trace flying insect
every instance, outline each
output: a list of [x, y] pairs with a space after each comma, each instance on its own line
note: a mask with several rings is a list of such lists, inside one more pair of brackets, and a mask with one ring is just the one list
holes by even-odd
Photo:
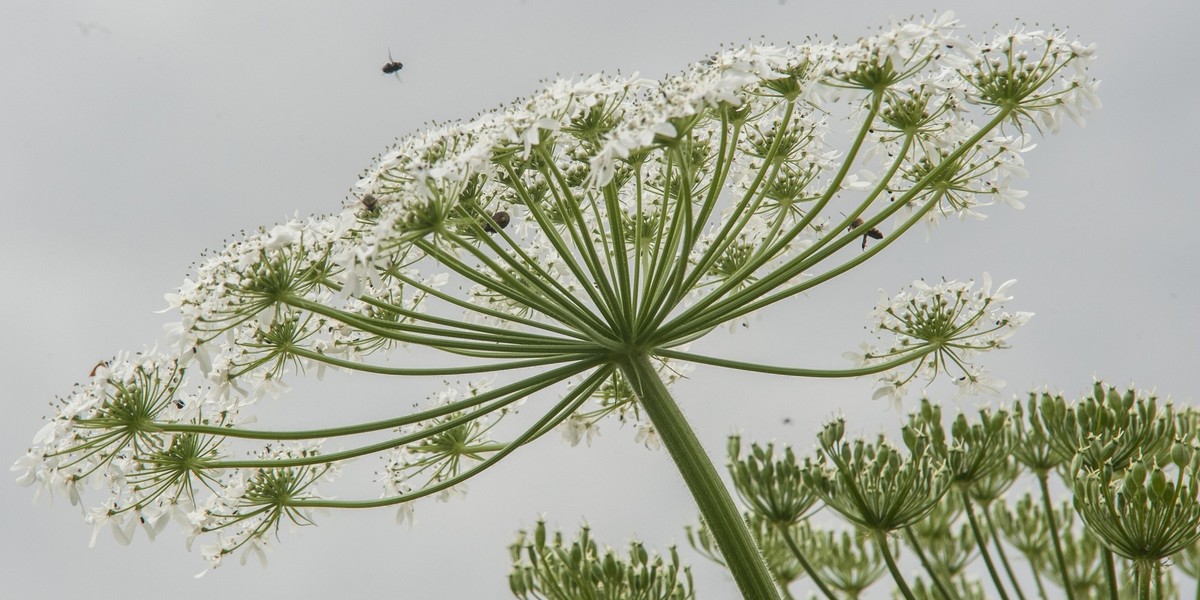
[[384, 74], [395, 74], [397, 78], [399, 78], [398, 73], [403, 67], [403, 63], [393, 59], [389, 50], [388, 61], [381, 69]]

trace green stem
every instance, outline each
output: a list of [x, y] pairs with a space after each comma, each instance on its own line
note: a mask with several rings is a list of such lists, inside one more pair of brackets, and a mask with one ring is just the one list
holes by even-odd
[[507, 444], [504, 448], [474, 467], [459, 474], [411, 493], [372, 500], [339, 500], [318, 498], [293, 500], [286, 505], [293, 507], [306, 508], [366, 509], [398, 505], [431, 495], [459, 484], [491, 467], [520, 447], [542, 435], [550, 427], [564, 420], [589, 398], [611, 374], [612, 369], [608, 367], [600, 368], [570, 393], [560, 402], [520, 436]]
[[1153, 566], [1144, 561], [1136, 561], [1134, 564], [1135, 584], [1137, 588], [1138, 600], [1150, 600], [1151, 583]]
[[[542, 342], [494, 337], [488, 338], [463, 331], [443, 330], [425, 327], [407, 327], [403, 330], [394, 329], [395, 323], [388, 323], [386, 327], [372, 324], [372, 319], [297, 297], [289, 296], [283, 299], [288, 305], [347, 324], [386, 339], [427, 346], [458, 354], [473, 356], [498, 356], [502, 357], [516, 355], [527, 357], [544, 356], [555, 353], [594, 349], [594, 345], [565, 340], [557, 341], [554, 346], [549, 342]], [[446, 336], [441, 338], [420, 336], [406, 333], [417, 328], [434, 336]]]
[[803, 553], [788, 530], [788, 525], [778, 525], [778, 528], [790, 550], [813, 582], [821, 591], [825, 596], [831, 600], [836, 600], [836, 596], [827, 586], [819, 575], [807, 560]]
[[1042, 600], [1048, 600], [1049, 596], [1048, 596], [1041, 577], [1037, 568], [1032, 563], [1028, 563], [1030, 567], [1030, 572], [1032, 573], [1039, 595]]
[[626, 356], [619, 360], [620, 368], [635, 391], [641, 403], [693, 496], [744, 598], [756, 600], [778, 600], [779, 594], [765, 562], [729, 493], [697, 437], [655, 370], [648, 355], [639, 353]]
[[1013, 588], [1020, 600], [1025, 600], [1025, 597], [1016, 577], [999, 538], [999, 535], [990, 515], [989, 507], [985, 505], [981, 507], [985, 522], [991, 534], [993, 545], [999, 557], [1008, 579], [1012, 583]]
[[[721, 298], [728, 290], [723, 286], [684, 311], [662, 329], [662, 339], [675, 339], [687, 337], [690, 332], [710, 328], [711, 324], [728, 321], [788, 297], [798, 294], [859, 264], [877, 253], [923, 217], [935, 204], [938, 193], [934, 193], [935, 200], [928, 202], [908, 219], [904, 225], [871, 250], [837, 268], [797, 285], [780, 290], [783, 283], [813, 266], [849, 243], [855, 236], [841, 236], [840, 240], [814, 255], [804, 252], [775, 269], [771, 274], [727, 297]], [[990, 131], [1007, 119], [1012, 109], [1002, 109], [992, 120], [948, 155], [932, 170], [902, 195], [892, 201], [892, 205], [864, 222], [861, 227], [865, 230], [878, 224], [898, 211], [921, 192], [950, 165], [988, 135]], [[846, 159], [839, 177], [844, 175], [858, 146], [857, 142]], [[831, 185], [830, 189], [836, 191], [838, 185]], [[863, 127], [869, 127], [870, 120]], [[865, 134], [865, 128], [859, 139]]]
[[1113, 600], [1118, 600], [1119, 598], [1114, 556], [1112, 552], [1106, 548], [1102, 550], [1102, 555], [1105, 571], [1105, 577], [1109, 593], [1109, 597]]
[[965, 512], [969, 519], [969, 523], [981, 554], [993, 582], [994, 586], [1003, 600], [1008, 600], [1008, 596], [988, 551], [986, 542], [979, 527], [977, 519], [974, 513], [973, 506], [969, 495], [965, 488], [961, 488], [960, 492]]
[[[430, 296], [450, 302], [465, 310], [501, 320], [525, 325], [580, 340], [588, 340], [586, 336], [577, 331], [555, 327], [548, 324], [521, 318], [510, 314], [489, 310], [480, 306], [441, 294], [438, 290], [399, 273], [388, 273], [396, 280], [421, 292], [422, 297]], [[480, 332], [501, 333], [512, 333], [512, 329], [506, 329], [473, 323], [459, 318], [440, 317], [424, 312], [408, 309], [384, 300], [359, 293], [356, 298], [370, 305], [410, 320]], [[343, 286], [327, 278], [320, 283], [334, 291], [341, 291]], [[529, 336], [544, 337], [521, 331], [520, 336]], [[394, 326], [402, 328], [401, 323], [391, 322]], [[389, 322], [378, 321], [385, 326]]]
[[1048, 474], [1044, 471], [1038, 471], [1037, 476], [1042, 494], [1042, 499], [1048, 527], [1051, 536], [1057, 563], [1067, 600], [1073, 600], [1074, 596], [1072, 589], [1072, 583], [1069, 576], [1058, 532], [1058, 527], [1054, 515], [1054, 510], [1050, 498], [1050, 493], [1048, 485]]
[[[572, 216], [567, 222], [567, 227], [587, 273], [578, 280], [586, 286], [595, 286], [595, 293], [589, 292], [593, 297], [600, 296], [595, 302], [608, 321], [609, 326], [622, 324], [627, 320], [614, 311], [620, 310], [621, 305], [611, 283], [612, 279], [603, 267], [604, 263], [596, 249], [596, 245], [592, 238], [588, 222], [579, 208], [581, 202], [574, 197], [570, 186], [555, 166], [554, 158], [541, 147], [537, 150], [544, 160], [538, 170], [548, 182], [558, 182], [558, 186], [550, 185], [549, 189], [562, 214]], [[609, 244], [601, 240], [600, 246], [607, 252]], [[596, 202], [591, 198], [590, 203]]]
[[[775, 252], [760, 252], [757, 259], [745, 265], [726, 282], [694, 305], [685, 310], [666, 326], [665, 331], [669, 332], [673, 325], [691, 323], [697, 315], [704, 314], [709, 305], [715, 303], [730, 292], [735, 290], [746, 277], [771, 259]], [[830, 182], [825, 193], [811, 212], [818, 212], [840, 188], [840, 184], [848, 174], [859, 151], [871, 128], [872, 123], [878, 110], [882, 97], [876, 94], [872, 99], [871, 108], [841, 166]], [[760, 185], [771, 162], [764, 162], [751, 188], [746, 193], [744, 202], [751, 198], [755, 190], [756, 186]], [[772, 145], [772, 153], [766, 158], [773, 158], [780, 139], [778, 136]], [[794, 104], [789, 101], [786, 114], [789, 118]], [[788, 123], [782, 122], [778, 132], [781, 134]]]
[[902, 594], [907, 600], [915, 600], [914, 595], [900, 572], [892, 556], [887, 542], [886, 533], [880, 530], [872, 530], [871, 532], [874, 539], [880, 550], [889, 571]]
[[[691, 289], [706, 274], [719, 258], [737, 239], [742, 230], [750, 223], [764, 197], [760, 192], [766, 179], [768, 184], [778, 171], [778, 163], [775, 159], [795, 107], [794, 101], [788, 101], [786, 105], [774, 138], [760, 169], [731, 214], [740, 215], [737, 219], [729, 218], [714, 239], [716, 240], [696, 262], [695, 267], [684, 283], [684, 289]], [[657, 325], [666, 314], [655, 316], [652, 322]], [[745, 277], [754, 270], [746, 270], [733, 277]], [[727, 163], [733, 162], [732, 153]], [[737, 152], [735, 144], [733, 152]]]
[[601, 359], [591, 359], [560, 367], [477, 395], [469, 398], [400, 417], [341, 427], [310, 430], [288, 431], [271, 431], [240, 429], [219, 425], [208, 425], [177, 423], [154, 423], [147, 431], [200, 434], [242, 439], [287, 440], [303, 440], [355, 435], [397, 428], [444, 416], [494, 401], [484, 412], [496, 410], [564, 380], [600, 365]]
[[590, 356], [586, 354], [565, 354], [543, 358], [458, 367], [424, 368], [396, 368], [365, 364], [343, 359], [297, 347], [290, 350], [291, 354], [317, 362], [344, 369], [383, 375], [414, 376], [439, 376], [487, 373], [567, 362], [583, 362]]
[[928, 560], [919, 542], [909, 526], [903, 530], [910, 547], [914, 550], [920, 562], [943, 600], [953, 600], [954, 596], [952, 596], [946, 588], [940, 577], [934, 570], [932, 565]]
[[[466, 311], [475, 313], [502, 321], [523, 325], [533, 328], [583, 340], [588, 338], [580, 332], [558, 327], [553, 324], [526, 318], [492, 309], [465, 301], [452, 294], [447, 294], [416, 279], [406, 276], [402, 273], [397, 273], [392, 276], [398, 281], [420, 291], [425, 294], [441, 300]], [[387, 309], [393, 306], [380, 300], [359, 296], [364, 301], [377, 306], [384, 304]], [[334, 283], [327, 281], [323, 284], [340, 291], [341, 287]]]
[[902, 355], [898, 358], [886, 362], [853, 369], [835, 370], [780, 367], [728, 360], [667, 349], [655, 349], [656, 355], [690, 362], [746, 371], [778, 375], [821, 378], [845, 378], [869, 375], [886, 371], [909, 362], [936, 350], [939, 346], [931, 344], [913, 350]]
[[1154, 575], [1155, 579], [1154, 587], [1156, 600], [1162, 600], [1163, 596], [1164, 588], [1163, 575], [1164, 577], [1164, 567], [1162, 562], [1156, 561], [1153, 564]]
[[1038, 587], [1038, 599], [1047, 600], [1051, 597], [1047, 595], [1045, 585], [1042, 581], [1042, 576], [1038, 575], [1038, 570], [1032, 563], [1028, 563], [1030, 566], [1030, 571], [1033, 575], [1033, 583], [1036, 583]]

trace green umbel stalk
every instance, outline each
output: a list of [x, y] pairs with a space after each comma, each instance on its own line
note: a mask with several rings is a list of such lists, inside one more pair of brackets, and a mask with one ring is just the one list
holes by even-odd
[[983, 535], [975, 516], [971, 500], [969, 495], [965, 489], [961, 489], [961, 498], [963, 503], [964, 511], [968, 517], [969, 523], [977, 544], [980, 554], [984, 561], [993, 583], [1000, 597], [1004, 600], [1008, 600], [1009, 598], [989, 553], [987, 549], [987, 542]]
[[642, 406], [684, 479], [744, 598], [751, 600], [779, 600], [780, 596], [766, 564], [730, 494], [694, 432], [658, 375], [648, 354], [632, 354], [619, 361], [621, 369], [637, 394]]
[[1038, 471], [1037, 476], [1042, 494], [1043, 503], [1048, 527], [1055, 552], [1056, 561], [1062, 580], [1064, 590], [1067, 600], [1074, 600], [1072, 589], [1072, 583], [1066, 565], [1058, 532], [1058, 527], [1054, 517], [1054, 509], [1050, 499], [1050, 491], [1048, 485], [1048, 477], [1046, 471]]

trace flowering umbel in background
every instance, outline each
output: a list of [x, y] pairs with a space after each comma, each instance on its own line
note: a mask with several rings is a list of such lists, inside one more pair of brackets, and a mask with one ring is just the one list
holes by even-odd
[[[807, 291], [877, 255], [914, 226], [954, 216], [978, 218], [995, 201], [1018, 207], [1024, 192], [1012, 188], [1034, 131], [1051, 130], [1099, 105], [1085, 70], [1093, 51], [1061, 32], [1015, 29], [985, 43], [963, 43], [949, 14], [926, 21], [908, 21], [848, 45], [750, 46], [720, 52], [663, 81], [602, 76], [560, 81], [510, 106], [402, 139], [367, 171], [343, 211], [257, 230], [207, 258], [169, 300], [180, 316], [168, 351], [118, 355], [64, 397], [15, 469], [23, 482], [60, 491], [77, 503], [87, 482], [102, 492], [87, 519], [126, 540], [140, 524], [153, 535], [171, 518], [204, 542], [203, 553], [214, 566], [230, 553], [261, 554], [281, 522], [309, 523], [316, 508], [397, 507], [406, 518], [419, 498], [459, 493], [467, 479], [556, 428], [573, 444], [590, 438], [608, 415], [635, 422], [641, 442], [667, 447], [745, 597], [772, 598], [777, 593], [746, 525], [666, 387], [694, 364], [804, 377], [882, 376], [880, 395], [899, 396], [910, 382], [946, 371], [969, 392], [998, 385], [969, 360], [976, 353], [998, 347], [1029, 315], [1002, 311], [1009, 284], [924, 283], [881, 303], [874, 316], [880, 334], [894, 337], [883, 351], [866, 345], [853, 369], [836, 370], [753, 364], [691, 353], [685, 348], [719, 327], [742, 325], [753, 312]], [[248, 428], [254, 403], [286, 392], [290, 376], [330, 368], [406, 377], [476, 377], [414, 412], [371, 423], [327, 426], [337, 415], [320, 417], [321, 427], [299, 432]], [[383, 454], [382, 498], [326, 499], [317, 491], [345, 460]], [[395, 346], [426, 347], [445, 364], [398, 364], [386, 356]], [[522, 431], [506, 439], [493, 434], [495, 424], [524, 402]], [[321, 443], [333, 437], [347, 450], [325, 452]], [[827, 141], [848, 131], [844, 146]]]

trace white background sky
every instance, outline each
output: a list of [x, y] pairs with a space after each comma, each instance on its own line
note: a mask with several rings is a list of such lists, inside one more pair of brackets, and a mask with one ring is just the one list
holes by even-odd
[[[917, 2], [446, 2], [345, 2], [318, 7], [306, 2], [41, 2], [6, 0], [0, 5], [0, 267], [5, 417], [0, 422], [0, 460], [20, 456], [55, 395], [65, 393], [103, 357], [155, 343], [168, 316], [154, 314], [201, 253], [235, 232], [301, 214], [335, 211], [361, 169], [389, 142], [429, 121], [462, 118], [533, 91], [545, 77], [618, 70], [656, 77], [675, 72], [728, 42], [861, 36], [890, 17], [948, 8]], [[764, 315], [753, 329], [693, 346], [735, 358], [811, 366], [844, 367], [841, 352], [855, 347], [878, 288], [893, 290], [915, 278], [1017, 277], [1013, 307], [1038, 314], [1013, 340], [1015, 348], [985, 361], [1014, 394], [1045, 385], [1077, 396], [1098, 376], [1193, 404], [1200, 329], [1197, 313], [1200, 210], [1192, 177], [1200, 154], [1196, 54], [1197, 2], [1016, 1], [953, 5], [968, 33], [1019, 22], [1064, 24], [1100, 49], [1095, 66], [1105, 106], [1082, 130], [1069, 123], [1028, 156], [1027, 210], [993, 209], [987, 222], [949, 223], [928, 243], [915, 234], [866, 266]], [[284, 533], [267, 569], [231, 563], [195, 581], [204, 564], [172, 528], [152, 544], [141, 537], [125, 549], [106, 536], [89, 550], [91, 530], [65, 501], [30, 503], [31, 490], [0, 482], [0, 577], [7, 597], [216, 597], [507, 598], [508, 542], [540, 514], [571, 531], [586, 519], [600, 539], [622, 547], [635, 534], [653, 548], [686, 543], [682, 528], [696, 512], [667, 457], [633, 444], [633, 431], [609, 427], [591, 448], [573, 448], [548, 437], [473, 483], [466, 501], [421, 504], [417, 528], [395, 527], [391, 510], [328, 514], [316, 528]], [[718, 464], [724, 463], [724, 437], [734, 431], [807, 449], [825, 418], [845, 413], [853, 432], [896, 426], [902, 415], [870, 400], [870, 381], [796, 381], [700, 368], [675, 391]], [[359, 379], [346, 386], [313, 387], [274, 403], [274, 424], [332, 425], [395, 412], [388, 407], [434, 390], [431, 382]], [[724, 573], [685, 548], [703, 599], [737, 595]], [[378, 72], [389, 52], [405, 64], [401, 82]], [[929, 393], [955, 407], [942, 386]]]

